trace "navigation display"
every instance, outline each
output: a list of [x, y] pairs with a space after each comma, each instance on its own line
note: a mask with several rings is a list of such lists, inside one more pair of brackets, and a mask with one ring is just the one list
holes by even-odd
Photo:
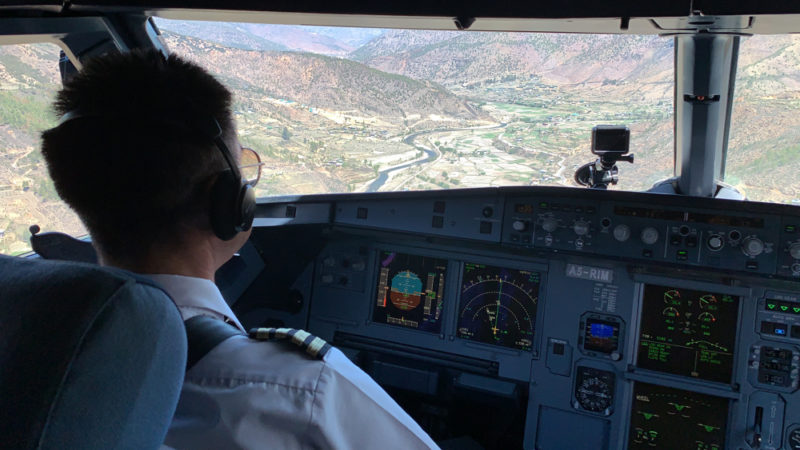
[[645, 383], [635, 382], [628, 443], [628, 449], [690, 449], [721, 450], [725, 448], [725, 440], [729, 403], [728, 399]]
[[447, 260], [443, 259], [386, 251], [380, 251], [378, 261], [378, 275], [376, 301], [372, 320], [376, 322], [416, 329], [433, 333], [439, 333], [441, 329], [441, 319], [444, 297], [444, 291]]
[[540, 274], [535, 272], [469, 263], [465, 263], [462, 276], [457, 334], [459, 338], [523, 350], [531, 350], [534, 339], [540, 280]]
[[731, 382], [735, 339], [738, 320], [739, 298], [731, 295], [653, 285], [645, 285], [641, 314], [637, 366], [641, 368], [702, 379], [710, 381], [727, 383]]

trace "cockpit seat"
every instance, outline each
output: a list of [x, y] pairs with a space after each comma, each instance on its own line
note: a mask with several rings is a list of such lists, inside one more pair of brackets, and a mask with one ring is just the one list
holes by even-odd
[[176, 406], [185, 371], [187, 349], [185, 329], [175, 304], [160, 288], [132, 274], [93, 265], [0, 256], [0, 448], [143, 449], [160, 448]]

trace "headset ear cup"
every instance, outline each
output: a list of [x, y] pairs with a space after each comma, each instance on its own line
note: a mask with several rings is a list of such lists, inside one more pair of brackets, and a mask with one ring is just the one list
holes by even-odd
[[253, 188], [248, 184], [244, 183], [241, 188], [238, 203], [239, 220], [238, 221], [238, 232], [250, 230], [254, 219], [256, 203], [255, 192]]
[[212, 229], [217, 237], [226, 241], [232, 239], [238, 232], [239, 218], [241, 209], [239, 204], [241, 184], [230, 171], [225, 171], [220, 174], [213, 186], [211, 192], [211, 201], [209, 217]]

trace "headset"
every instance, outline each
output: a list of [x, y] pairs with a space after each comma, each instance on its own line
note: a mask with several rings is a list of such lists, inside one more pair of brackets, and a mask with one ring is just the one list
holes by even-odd
[[[206, 124], [188, 125], [184, 122], [178, 122], [171, 118], [150, 117], [146, 119], [173, 125], [191, 128], [212, 140], [226, 162], [228, 168], [220, 172], [211, 189], [209, 217], [213, 232], [220, 239], [226, 241], [233, 239], [238, 233], [249, 230], [254, 219], [256, 204], [255, 193], [251, 185], [242, 177], [237, 165], [234, 163], [232, 155], [222, 137], [222, 129], [215, 117], [209, 117]], [[77, 120], [90, 119], [109, 120], [120, 116], [115, 114], [107, 115], [85, 114], [79, 110], [73, 110], [64, 114], [55, 128], [59, 128], [66, 124]]]
[[213, 137], [214, 142], [228, 164], [228, 169], [220, 173], [212, 188], [211, 197], [210, 219], [213, 231], [218, 238], [226, 241], [231, 239], [239, 233], [250, 229], [254, 218], [256, 203], [255, 193], [251, 185], [242, 177], [237, 165], [233, 163], [231, 154], [222, 138], [222, 130], [216, 119], [210, 117], [213, 127], [208, 129], [215, 130]]

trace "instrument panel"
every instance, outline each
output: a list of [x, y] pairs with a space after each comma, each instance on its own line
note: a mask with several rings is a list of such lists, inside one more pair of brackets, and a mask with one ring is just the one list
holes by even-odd
[[[383, 385], [415, 400], [431, 398], [425, 412], [450, 408], [438, 403], [463, 389], [499, 400], [521, 394], [524, 406], [506, 421], [522, 421], [513, 447], [544, 449], [598, 448], [791, 449], [791, 436], [800, 436], [800, 270], [800, 249], [793, 253], [800, 213], [793, 207], [654, 195], [545, 188], [541, 189], [486, 189], [438, 193], [394, 193], [378, 199], [373, 196], [320, 196], [260, 207], [261, 218], [282, 217], [283, 209], [292, 205], [297, 225], [316, 225], [325, 230], [325, 242], [296, 285], [309, 299], [298, 316], [299, 324], [340, 347]], [[470, 422], [465, 430], [484, 439], [496, 428]], [[575, 435], [573, 429], [591, 430], [592, 437]], [[428, 415], [417, 419], [426, 424], [439, 420]]]

